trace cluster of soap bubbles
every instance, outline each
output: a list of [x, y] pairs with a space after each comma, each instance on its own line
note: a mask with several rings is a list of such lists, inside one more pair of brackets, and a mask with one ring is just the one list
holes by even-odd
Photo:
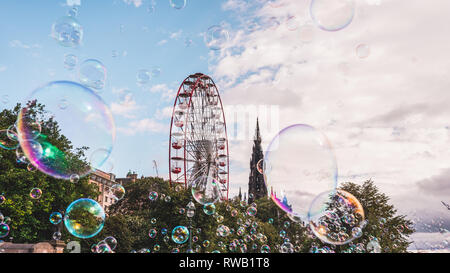
[[77, 47], [81, 45], [83, 37], [83, 28], [80, 24], [74, 17], [70, 16], [65, 16], [58, 19], [52, 26], [51, 36], [62, 46], [67, 47]]
[[114, 249], [116, 248], [118, 243], [116, 238], [112, 236], [108, 236], [103, 240], [97, 243], [98, 244], [93, 244], [91, 247], [91, 251], [94, 253], [114, 253]]
[[364, 219], [364, 211], [362, 206], [358, 200], [351, 194], [342, 190], [338, 190], [337, 192], [331, 191], [320, 194], [311, 204], [310, 214], [310, 226], [315, 235], [323, 242], [338, 245], [346, 244], [353, 240], [362, 236], [363, 232], [362, 230], [367, 223]]
[[5, 217], [0, 211], [0, 239], [8, 236], [10, 231], [10, 226], [9, 226], [11, 221], [10, 217]]

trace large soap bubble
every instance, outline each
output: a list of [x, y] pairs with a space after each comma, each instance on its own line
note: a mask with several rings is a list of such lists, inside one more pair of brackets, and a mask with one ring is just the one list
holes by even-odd
[[[55, 178], [68, 180], [75, 175], [82, 177], [87, 175], [94, 169], [102, 167], [110, 155], [115, 137], [115, 127], [112, 115], [109, 109], [100, 97], [91, 90], [75, 82], [63, 81], [49, 83], [35, 90], [29, 97], [27, 106], [22, 109], [18, 116], [17, 127], [19, 139], [22, 150], [32, 165], [42, 172]], [[42, 104], [46, 113], [41, 120], [50, 119], [58, 124], [50, 123], [44, 124], [41, 134], [36, 139], [30, 120], [34, 120], [34, 110], [36, 104]], [[71, 142], [72, 148], [63, 146], [60, 140], [54, 138], [56, 130]], [[66, 99], [68, 103], [66, 108], [59, 108], [61, 99]], [[82, 154], [79, 153], [82, 147]]]
[[348, 26], [352, 21], [354, 16], [355, 10], [355, 0], [312, 0], [310, 7], [310, 13], [313, 20], [319, 28], [328, 31], [337, 31], [342, 29]]
[[311, 126], [302, 124], [296, 124], [283, 129], [271, 142], [267, 149], [264, 161], [264, 176], [269, 194], [272, 200], [282, 209], [289, 214], [295, 219], [307, 220], [308, 210], [311, 203], [318, 194], [322, 192], [336, 189], [337, 181], [337, 169], [335, 157], [331, 146], [326, 136]]
[[70, 16], [66, 16], [58, 19], [52, 26], [52, 31], [51, 35], [59, 44], [65, 47], [76, 47], [80, 45], [82, 41], [83, 35], [83, 29], [77, 20]]
[[323, 242], [338, 245], [346, 244], [353, 240], [362, 236], [362, 229], [364, 226], [364, 211], [362, 206], [356, 197], [345, 191], [340, 190], [336, 191], [327, 191], [318, 195], [314, 201], [311, 204], [309, 212], [309, 221], [311, 229], [316, 236]]
[[192, 195], [197, 202], [203, 205], [210, 203], [214, 203], [218, 200], [220, 196], [220, 192], [219, 185], [216, 179], [209, 176], [200, 176], [193, 182], [191, 187]]
[[67, 207], [64, 218], [64, 223], [67, 229], [73, 236], [84, 239], [93, 237], [99, 233], [103, 228], [105, 220], [105, 213], [101, 205], [92, 199], [83, 198], [77, 200], [73, 202]]

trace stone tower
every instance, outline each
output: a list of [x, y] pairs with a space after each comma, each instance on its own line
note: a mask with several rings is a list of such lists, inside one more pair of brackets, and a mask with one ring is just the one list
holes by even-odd
[[261, 145], [261, 137], [259, 127], [259, 121], [257, 120], [255, 137], [254, 140], [252, 156], [250, 162], [250, 174], [249, 178], [248, 201], [249, 204], [255, 200], [267, 196], [267, 188], [265, 184], [264, 177], [257, 169], [257, 164], [260, 160], [264, 158], [264, 157]]

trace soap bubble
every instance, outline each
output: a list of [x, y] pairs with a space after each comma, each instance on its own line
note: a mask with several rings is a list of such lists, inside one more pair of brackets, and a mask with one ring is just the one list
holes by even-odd
[[[0, 130], [0, 146], [2, 149], [11, 150], [17, 149], [18, 145], [19, 147], [19, 143], [17, 140], [18, 138], [16, 133], [8, 130], [6, 129], [2, 129], [4, 130]], [[9, 137], [12, 135], [13, 135], [13, 137]]]
[[311, 126], [302, 124], [296, 124], [283, 129], [271, 142], [267, 150], [265, 157], [265, 164], [264, 177], [268, 189], [273, 189], [273, 193], [270, 197], [281, 209], [297, 218], [306, 221], [310, 204], [318, 194], [327, 191], [336, 189], [337, 183], [337, 169], [336, 162], [333, 150], [326, 136]]
[[10, 229], [9, 225], [5, 224], [6, 223], [1, 223], [0, 226], [0, 238], [4, 238], [4, 237], [8, 236], [8, 235], [10, 231]]
[[[72, 175], [83, 177], [92, 172], [93, 169], [100, 169], [107, 160], [111, 151], [115, 137], [115, 127], [112, 113], [100, 97], [91, 90], [75, 82], [63, 81], [50, 83], [35, 90], [29, 97], [27, 106], [22, 109], [18, 116], [17, 125], [19, 139], [21, 147], [29, 161], [42, 172], [55, 178], [69, 180]], [[70, 141], [73, 148], [69, 150], [63, 146], [59, 146], [58, 142], [53, 140], [45, 135], [41, 134], [35, 140], [36, 127], [30, 122], [33, 108], [34, 104], [41, 104], [45, 106], [45, 111], [52, 114], [53, 121], [57, 122], [61, 134], [65, 136]], [[66, 98], [72, 105], [66, 109], [60, 109], [59, 104], [61, 98]], [[81, 159], [76, 155], [81, 147], [88, 147], [83, 152]], [[86, 159], [95, 158], [89, 165]]]
[[271, 250], [269, 246], [267, 245], [262, 245], [260, 250], [262, 254], [263, 253], [270, 253], [270, 249]]
[[120, 184], [116, 184], [111, 187], [111, 193], [113, 197], [116, 201], [120, 200], [124, 198], [126, 192], [124, 187]]
[[111, 249], [112, 250], [114, 250], [116, 248], [117, 244], [117, 240], [116, 238], [112, 236], [109, 236], [105, 238], [104, 241]]
[[76, 183], [78, 182], [80, 178], [79, 175], [75, 174], [72, 174], [69, 179], [71, 181], [69, 182]]
[[157, 230], [153, 228], [154, 229], [150, 229], [148, 234], [151, 239], [152, 237], [152, 239], [156, 237], [157, 233]]
[[169, 0], [171, 7], [177, 9], [182, 9], [187, 5], [186, 0]]
[[219, 185], [217, 181], [213, 178], [209, 176], [204, 176], [204, 175], [197, 178], [193, 183], [191, 187], [192, 195], [197, 202], [203, 205], [207, 203], [214, 203], [218, 200], [220, 196], [219, 189]]
[[182, 244], [186, 242], [189, 238], [189, 231], [187, 227], [183, 226], [178, 226], [174, 228], [172, 232], [172, 239], [175, 243], [180, 244]]
[[99, 90], [103, 89], [106, 83], [107, 73], [106, 67], [98, 60], [94, 59], [88, 59], [83, 62], [80, 66], [79, 71], [79, 79], [80, 83], [86, 86], [94, 89]]
[[373, 239], [367, 244], [366, 249], [369, 253], [381, 253], [381, 247], [377, 239]]
[[224, 225], [219, 225], [217, 229], [217, 232], [218, 236], [225, 237], [227, 237], [231, 232], [229, 227]]
[[215, 25], [208, 28], [208, 29], [204, 36], [204, 41], [207, 47], [212, 50], [220, 50], [229, 39], [229, 34], [227, 30], [221, 26], [217, 25]]
[[352, 21], [354, 16], [355, 10], [355, 0], [312, 0], [310, 7], [310, 13], [313, 20], [317, 25], [320, 28], [327, 31], [337, 31], [342, 29], [348, 26]]
[[208, 215], [213, 215], [215, 213], [216, 209], [215, 205], [212, 203], [206, 203], [205, 205], [204, 203], [203, 209], [204, 213]]
[[145, 84], [149, 82], [151, 78], [151, 74], [149, 70], [145, 69], [142, 69], [138, 71], [137, 76], [137, 80], [138, 84]]
[[78, 57], [76, 55], [72, 54], [66, 54], [64, 57], [64, 67], [69, 70], [73, 70], [77, 64], [78, 62]]
[[0, 204], [1, 206], [4, 202], [5, 204], [6, 199], [4, 195], [0, 195]]
[[257, 210], [256, 207], [252, 206], [249, 206], [247, 209], [247, 214], [248, 216], [252, 216], [252, 217], [256, 215], [257, 214]]
[[57, 231], [58, 232], [54, 232], [52, 238], [55, 240], [60, 240], [62, 236], [61, 232]]
[[154, 191], [153, 191], [149, 193], [149, 199], [150, 201], [154, 201], [158, 199], [158, 193]]
[[83, 36], [83, 28], [75, 18], [69, 16], [65, 16], [58, 19], [52, 26], [52, 37], [61, 45], [65, 47], [77, 47], [81, 44]]
[[59, 224], [62, 220], [63, 218], [62, 214], [59, 212], [54, 212], [50, 215], [49, 219], [52, 224], [55, 225]]
[[154, 67], [152, 70], [152, 75], [151, 73], [152, 77], [153, 77], [155, 78], [160, 76], [161, 72], [161, 68], [157, 67]]
[[84, 239], [93, 237], [99, 233], [103, 228], [105, 220], [105, 213], [103, 209], [100, 204], [93, 200], [85, 198], [81, 198], [73, 202], [67, 207], [64, 218], [64, 223], [67, 229], [73, 236]]
[[[262, 159], [260, 159], [257, 163], [256, 165], [257, 169], [258, 172], [262, 174], [264, 173], [264, 160]], [[249, 193], [249, 198], [254, 198], [252, 197], [254, 196], [250, 197], [250, 195]]]
[[357, 57], [362, 58], [360, 59], [367, 58], [370, 54], [370, 47], [368, 45], [364, 44], [359, 44], [356, 48], [356, 53]]
[[40, 199], [40, 198], [42, 195], [42, 190], [38, 188], [33, 188], [30, 192], [30, 197], [34, 199]]
[[342, 245], [362, 236], [362, 229], [361, 227], [364, 221], [364, 211], [359, 201], [351, 194], [342, 190], [336, 191], [329, 191], [319, 194], [311, 204], [309, 218], [310, 227], [314, 234], [323, 242], [336, 245]]
[[111, 248], [105, 241], [102, 241], [98, 243], [96, 249], [96, 253], [112, 253], [112, 249]]

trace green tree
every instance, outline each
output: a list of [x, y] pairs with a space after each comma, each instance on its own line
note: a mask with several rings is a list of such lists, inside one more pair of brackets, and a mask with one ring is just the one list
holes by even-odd
[[[353, 183], [345, 183], [340, 189], [350, 192], [358, 198], [364, 208], [365, 219], [369, 222], [363, 230], [363, 235], [346, 245], [336, 246], [325, 244], [315, 237], [306, 223], [294, 221], [270, 200], [266, 198], [257, 199], [253, 205], [257, 210], [256, 215], [252, 216], [247, 213], [250, 205], [235, 198], [225, 202], [219, 202], [215, 204], [216, 209], [213, 215], [204, 214], [203, 206], [195, 202], [196, 212], [192, 219], [193, 227], [192, 231], [193, 241], [192, 248], [197, 252], [207, 252], [218, 251], [222, 253], [233, 252], [260, 252], [263, 245], [268, 245], [271, 252], [321, 252], [317, 250], [328, 248], [335, 252], [366, 252], [366, 246], [373, 238], [377, 238], [384, 252], [405, 252], [409, 244], [407, 238], [413, 231], [410, 227], [411, 223], [402, 216], [396, 216], [394, 207], [386, 202], [390, 199], [385, 195], [379, 192], [372, 181], [368, 181], [360, 186]], [[144, 178], [126, 186], [126, 197], [110, 207], [108, 211], [109, 215], [104, 228], [100, 235], [85, 242], [84, 250], [108, 236], [114, 236], [118, 241], [116, 252], [145, 251], [155, 252], [155, 245], [159, 247], [158, 252], [170, 252], [177, 248], [180, 252], [186, 252], [188, 248], [188, 242], [178, 245], [173, 242], [170, 236], [173, 228], [180, 225], [188, 227], [189, 223], [185, 213], [181, 213], [191, 199], [191, 192], [182, 188], [177, 191], [168, 187], [169, 183], [159, 178]], [[218, 235], [217, 230], [220, 225], [224, 225], [230, 228], [230, 235], [223, 237]], [[150, 201], [147, 195], [152, 191], [158, 192], [159, 196], [156, 201]], [[156, 238], [150, 238], [148, 234], [150, 229], [154, 229], [158, 232]], [[167, 234], [162, 234], [163, 229], [167, 230]], [[153, 225], [151, 218], [157, 219]], [[210, 243], [203, 245], [206, 239]], [[170, 195], [170, 201], [165, 199]]]
[[[4, 216], [10, 217], [10, 232], [6, 240], [13, 237], [13, 242], [20, 243], [33, 243], [51, 240], [54, 232], [59, 228], [67, 241], [77, 240], [65, 230], [62, 223], [57, 227], [49, 222], [50, 213], [59, 211], [63, 214], [65, 209], [70, 203], [79, 198], [96, 198], [99, 193], [96, 187], [88, 182], [88, 177], [82, 178], [75, 184], [65, 180], [56, 179], [37, 171], [29, 171], [26, 164], [22, 163], [17, 160], [16, 150], [10, 150], [0, 149], [0, 192], [6, 199], [4, 203], [0, 205], [0, 210]], [[73, 156], [73, 162], [77, 162], [78, 166], [83, 166], [83, 148], [79, 149], [72, 147], [71, 142], [61, 134], [58, 124], [45, 110], [43, 105], [37, 104], [29, 104], [29, 119], [40, 120], [42, 129], [40, 139], [44, 138], [60, 151]], [[15, 124], [21, 108], [19, 103], [13, 110], [6, 109], [0, 112], [0, 128], [6, 129]], [[38, 199], [31, 199], [30, 194], [31, 188], [40, 188], [42, 192], [42, 197]]]

